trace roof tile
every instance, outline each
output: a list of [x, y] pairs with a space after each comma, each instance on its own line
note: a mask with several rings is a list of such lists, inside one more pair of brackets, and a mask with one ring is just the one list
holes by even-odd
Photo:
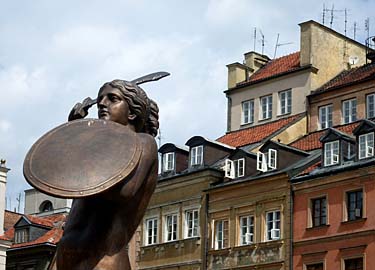
[[368, 79], [375, 79], [375, 63], [371, 63], [359, 67], [350, 69], [351, 70], [346, 70], [342, 72], [315, 91], [312, 93], [315, 94], [334, 89], [339, 87], [343, 87], [354, 83], [358, 83], [362, 81], [364, 81]]
[[[320, 141], [320, 137], [323, 136], [326, 131], [327, 130], [321, 130], [319, 131], [313, 132], [306, 135], [294, 142], [290, 144], [290, 146], [306, 151], [310, 151], [316, 149], [318, 149], [322, 147], [322, 145]], [[347, 134], [352, 134], [353, 130], [358, 126], [360, 122], [358, 121], [352, 123], [335, 127], [334, 128], [338, 130]]]
[[272, 122], [236, 131], [230, 132], [223, 136], [216, 140], [220, 142], [235, 147], [239, 147], [259, 142], [261, 141], [282, 128], [287, 126], [303, 115], [304, 113], [280, 119]]
[[250, 76], [249, 80], [240, 83], [237, 85], [243, 85], [252, 84], [266, 79], [272, 77], [296, 70], [300, 68], [300, 52], [296, 52], [291, 54], [278, 58], [272, 60], [268, 62], [265, 66], [261, 68], [252, 75]]

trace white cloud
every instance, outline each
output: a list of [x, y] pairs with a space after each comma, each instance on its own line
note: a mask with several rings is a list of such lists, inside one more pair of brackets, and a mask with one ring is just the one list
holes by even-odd
[[9, 121], [0, 119], [0, 132], [5, 132], [9, 131], [11, 127], [11, 123]]

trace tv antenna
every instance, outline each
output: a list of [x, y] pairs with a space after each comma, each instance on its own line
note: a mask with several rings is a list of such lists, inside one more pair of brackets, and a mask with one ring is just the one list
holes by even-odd
[[293, 42], [281, 43], [279, 43], [279, 38], [280, 34], [278, 32], [277, 37], [275, 48], [274, 55], [273, 59], [277, 58], [276, 57], [278, 47], [282, 46], [287, 45], [293, 44]]
[[264, 50], [265, 40], [264, 36], [260, 28], [259, 31], [261, 35], [262, 39], [261, 37], [262, 51], [262, 56], [264, 54]]
[[253, 36], [254, 44], [254, 53], [256, 50], [256, 42], [257, 30], [255, 26], [254, 29], [254, 38]]
[[365, 30], [367, 34], [367, 40], [369, 38], [370, 26], [370, 20], [368, 17], [365, 21]]

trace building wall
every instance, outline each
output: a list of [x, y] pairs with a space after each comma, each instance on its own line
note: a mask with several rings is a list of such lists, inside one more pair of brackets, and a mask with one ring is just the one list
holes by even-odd
[[[140, 226], [140, 245], [141, 245], [137, 262], [139, 269], [202, 269], [202, 266], [205, 262], [205, 238], [206, 210], [207, 202], [203, 190], [207, 189], [211, 183], [215, 182], [222, 178], [222, 173], [215, 170], [207, 169], [166, 179], [159, 180], [157, 187], [152, 197], [143, 220]], [[184, 234], [185, 230], [185, 211], [192, 209], [199, 209], [199, 235], [196, 237], [186, 238]], [[165, 215], [175, 213], [178, 215], [177, 240], [168, 242], [165, 239]], [[150, 218], [158, 217], [158, 239], [157, 244], [150, 245], [146, 245], [146, 226], [145, 221]]]
[[358, 84], [324, 92], [320, 94], [309, 97], [309, 114], [308, 129], [310, 133], [319, 129], [319, 107], [331, 104], [333, 105], [333, 126], [339, 125], [343, 124], [342, 115], [342, 102], [349, 99], [356, 98], [357, 100], [357, 119], [362, 119], [366, 118], [366, 97], [368, 94], [375, 93], [375, 81], [374, 80]]
[[[375, 253], [375, 234], [374, 230], [375, 224], [375, 210], [373, 206], [375, 202], [375, 179], [374, 181], [375, 168], [372, 166], [329, 176], [311, 180], [294, 185], [294, 210], [293, 225], [294, 247], [293, 262], [295, 270], [304, 270], [304, 265], [316, 262], [324, 262], [326, 265], [324, 269], [341, 269], [343, 259], [355, 256], [364, 256], [366, 265], [364, 269], [375, 269], [374, 261], [372, 258]], [[357, 190], [355, 189], [362, 189], [364, 195], [363, 218], [355, 221], [346, 221], [346, 208], [345, 203], [347, 191]], [[311, 228], [311, 208], [310, 203], [312, 198], [317, 198], [322, 196], [326, 196], [327, 202], [327, 225]]]
[[[244, 182], [233, 185], [210, 190], [208, 191], [209, 199], [209, 228], [208, 233], [209, 241], [208, 264], [208, 269], [229, 269], [243, 267], [253, 267], [257, 264], [256, 269], [289, 269], [290, 243], [290, 199], [288, 179], [285, 174], [277, 177], [271, 177]], [[266, 211], [280, 210], [281, 214], [281, 240], [266, 241]], [[254, 243], [249, 245], [240, 246], [239, 234], [239, 217], [245, 215], [254, 215], [254, 233]], [[215, 250], [214, 246], [215, 230], [215, 221], [223, 219], [229, 220], [229, 247], [223, 249]]]
[[[63, 212], [67, 212], [70, 210], [72, 201], [71, 199], [63, 199], [50, 196], [34, 189], [28, 189], [30, 190], [25, 190], [25, 206], [24, 213], [27, 214], [42, 214], [44, 213], [40, 213], [40, 207], [42, 203], [48, 200], [52, 203], [54, 211], [53, 212], [58, 213]], [[48, 212], [48, 214], [51, 214], [51, 212]]]
[[[342, 71], [351, 67], [361, 66], [366, 63], [365, 46], [358, 43], [342, 35], [331, 29], [313, 21], [310, 21], [300, 24], [301, 29], [300, 42], [300, 61], [302, 66], [311, 64], [314, 67], [318, 69], [318, 73], [312, 76], [311, 85], [311, 91], [319, 87], [331, 79]], [[349, 57], [358, 57], [358, 62], [354, 65], [349, 65]]]
[[[311, 74], [310, 70], [305, 70], [276, 79], [268, 81], [252, 86], [235, 90], [227, 94], [230, 97], [231, 101], [230, 115], [231, 131], [236, 130], [271, 121], [277, 120], [283, 117], [288, 117], [291, 115], [298, 114], [306, 111], [306, 95], [310, 93], [310, 78]], [[280, 115], [279, 111], [280, 110], [278, 92], [291, 89], [292, 89], [292, 110], [290, 114]], [[252, 124], [241, 125], [242, 105], [242, 101], [254, 99], [254, 123]], [[272, 94], [272, 102], [273, 100], [272, 109], [272, 119], [260, 120], [260, 97], [266, 96]]]

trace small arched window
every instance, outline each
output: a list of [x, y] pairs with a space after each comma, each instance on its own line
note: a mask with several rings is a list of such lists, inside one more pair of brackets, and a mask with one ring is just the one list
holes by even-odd
[[53, 206], [51, 201], [47, 200], [43, 202], [42, 202], [39, 208], [40, 212], [44, 212], [53, 211]]

